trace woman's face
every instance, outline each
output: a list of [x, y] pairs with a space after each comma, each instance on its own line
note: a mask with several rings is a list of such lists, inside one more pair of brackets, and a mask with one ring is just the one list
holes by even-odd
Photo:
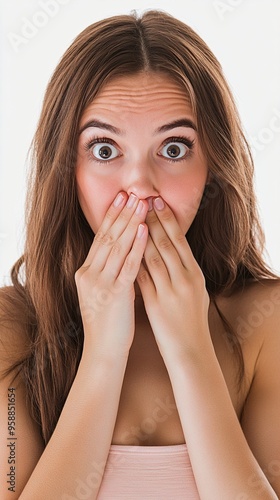
[[126, 76], [118, 78], [105, 85], [101, 91], [83, 113], [80, 125], [76, 177], [79, 202], [86, 218], [95, 234], [101, 224], [107, 210], [119, 191], [133, 193], [142, 199], [161, 196], [171, 208], [182, 230], [187, 232], [197, 212], [207, 178], [207, 162], [202, 153], [196, 128], [196, 124], [186, 92], [177, 84], [164, 75], [149, 73], [143, 73], [132, 76]]

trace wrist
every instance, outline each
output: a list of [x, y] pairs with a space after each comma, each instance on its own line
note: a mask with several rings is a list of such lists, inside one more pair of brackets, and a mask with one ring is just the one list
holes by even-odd
[[165, 353], [161, 353], [168, 371], [172, 371], [189, 370], [190, 372], [197, 369], [201, 370], [205, 368], [205, 366], [209, 366], [209, 363], [214, 362], [214, 364], [218, 363], [214, 348], [209, 333], [209, 340], [201, 345], [191, 345], [181, 346], [180, 349], [170, 350]]
[[83, 350], [81, 358], [81, 362], [89, 367], [96, 366], [105, 367], [105, 369], [112, 369], [115, 367], [122, 366], [127, 364], [129, 354], [129, 350], [125, 350], [120, 348], [116, 348], [113, 346], [106, 346], [98, 345], [90, 339], [85, 339], [84, 341]]

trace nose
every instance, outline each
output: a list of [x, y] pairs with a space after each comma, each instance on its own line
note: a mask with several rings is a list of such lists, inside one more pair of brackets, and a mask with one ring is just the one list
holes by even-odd
[[158, 185], [155, 173], [151, 165], [147, 163], [143, 163], [137, 162], [132, 165], [126, 173], [127, 174], [125, 179], [123, 189], [130, 195], [131, 193], [135, 194], [138, 198], [142, 199], [146, 199], [150, 197], [155, 197], [159, 195]]

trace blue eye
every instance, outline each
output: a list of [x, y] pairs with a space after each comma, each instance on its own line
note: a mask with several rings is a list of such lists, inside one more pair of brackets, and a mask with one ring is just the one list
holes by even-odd
[[117, 148], [108, 142], [104, 142], [98, 141], [98, 143], [96, 139], [96, 141], [91, 143], [91, 147], [90, 147], [93, 157], [97, 160], [103, 162], [101, 161], [106, 161], [111, 160], [119, 156], [119, 152], [118, 152]]
[[159, 154], [165, 158], [169, 160], [173, 160], [174, 161], [184, 159], [188, 157], [191, 153], [192, 148], [195, 141], [185, 138], [181, 138], [177, 137], [175, 138], [170, 138], [165, 141], [164, 145]]

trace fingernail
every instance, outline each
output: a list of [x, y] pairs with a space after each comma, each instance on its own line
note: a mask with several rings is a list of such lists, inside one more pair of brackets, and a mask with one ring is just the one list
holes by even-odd
[[114, 202], [114, 206], [116, 207], [120, 206], [124, 199], [124, 195], [121, 193], [119, 193], [115, 199]]
[[134, 204], [135, 201], [137, 197], [133, 193], [129, 196], [126, 206], [129, 208], [131, 208]]
[[163, 201], [162, 198], [158, 197], [159, 198], [154, 199], [154, 205], [157, 210], [162, 210], [164, 207], [165, 206]]
[[137, 233], [137, 237], [140, 238], [141, 238], [144, 233], [145, 229], [145, 226], [142, 224], [141, 223], [138, 227]]
[[148, 211], [151, 211], [153, 208], [153, 204], [152, 197], [151, 197], [147, 199], [148, 203]]

